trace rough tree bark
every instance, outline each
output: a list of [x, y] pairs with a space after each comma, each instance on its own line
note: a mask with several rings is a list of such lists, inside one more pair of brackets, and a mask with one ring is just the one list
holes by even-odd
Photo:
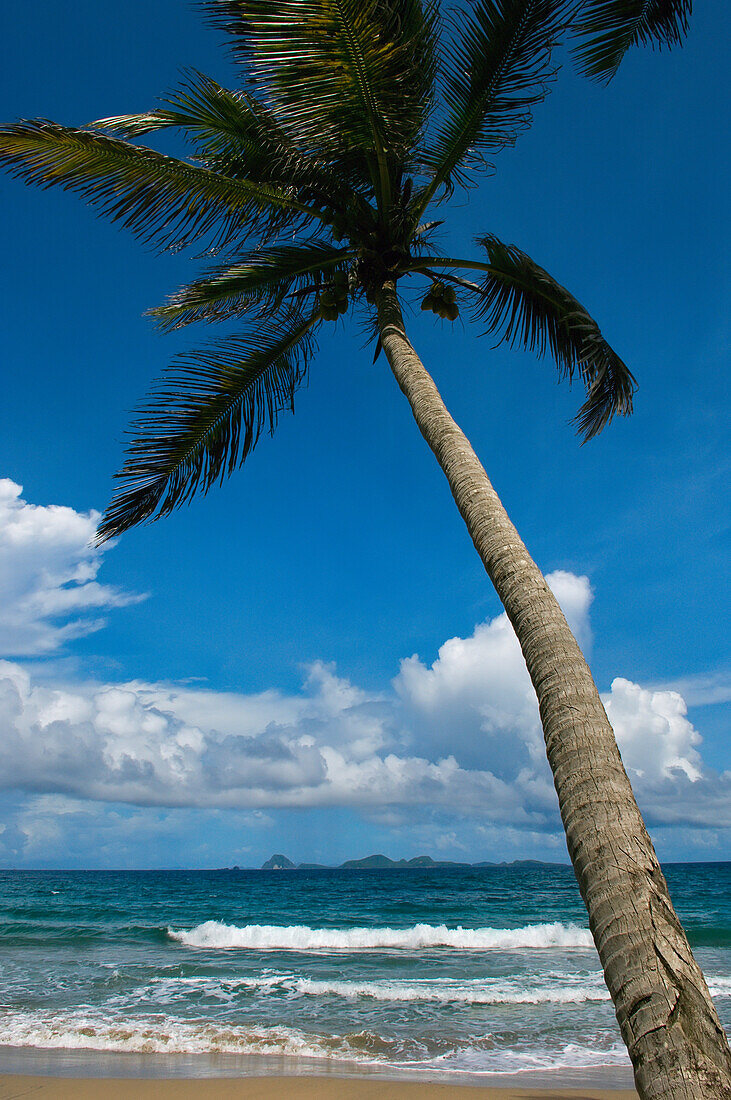
[[638, 808], [608, 720], [589, 669], [556, 600], [509, 519], [471, 445], [446, 408], [433, 381], [408, 340], [394, 283], [386, 282], [378, 299], [380, 337], [384, 353], [420, 430], [446, 476], [459, 511], [515, 631], [538, 698], [548, 758], [554, 778], [569, 851], [623, 1037], [633, 1063], [636, 1086], [643, 1100], [731, 1100], [731, 1053], [707, 987], [670, 900], [666, 883]]

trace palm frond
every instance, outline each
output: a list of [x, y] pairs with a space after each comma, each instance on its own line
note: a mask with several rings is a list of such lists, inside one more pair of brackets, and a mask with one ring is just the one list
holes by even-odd
[[222, 321], [254, 307], [261, 313], [271, 313], [280, 308], [285, 296], [300, 288], [305, 279], [316, 281], [326, 273], [331, 273], [354, 255], [345, 248], [338, 249], [320, 241], [296, 246], [275, 246], [254, 251], [250, 257], [231, 265], [214, 268], [202, 278], [183, 287], [168, 299], [165, 304], [149, 311], [163, 329], [176, 329], [198, 321]]
[[580, 71], [585, 75], [598, 81], [609, 82], [615, 74], [628, 49], [636, 45], [665, 46], [670, 47], [681, 44], [687, 33], [692, 9], [692, 0], [585, 0], [575, 25], [575, 33], [580, 42], [574, 51]]
[[192, 70], [187, 73], [185, 82], [161, 101], [163, 105], [148, 112], [110, 117], [93, 122], [93, 128], [133, 140], [150, 133], [170, 128], [178, 129], [193, 143], [197, 161], [210, 169], [235, 178], [243, 178], [276, 186], [295, 187], [298, 194], [306, 190], [311, 200], [341, 205], [344, 191], [351, 190], [352, 181], [325, 163], [298, 150], [269, 110], [245, 91], [233, 91], [225, 88], [209, 77]]
[[[97, 120], [91, 124], [94, 129], [107, 131], [128, 139], [134, 139], [170, 127], [177, 127], [189, 132], [193, 139], [202, 138], [204, 148], [224, 153], [229, 151], [230, 146], [248, 146], [252, 141], [255, 158], [260, 151], [258, 147], [262, 137], [263, 107], [244, 91], [226, 89], [211, 78], [195, 70], [185, 72], [185, 79], [178, 88], [161, 98], [161, 106], [150, 111], [109, 117]], [[276, 148], [281, 142], [278, 135], [271, 144]]]
[[447, 70], [443, 79], [443, 92], [447, 113], [426, 149], [421, 151], [421, 160], [432, 178], [424, 192], [419, 209], [423, 210], [441, 185], [467, 181], [469, 170], [484, 164], [484, 157], [514, 143], [519, 132], [531, 124], [531, 107], [544, 98], [555, 72], [551, 67], [552, 49], [565, 25], [567, 8], [566, 0], [474, 0], [467, 11], [461, 11], [452, 29], [452, 40], [446, 52]]
[[605, 340], [596, 322], [575, 298], [523, 252], [514, 246], [502, 243], [495, 236], [486, 236], [477, 241], [487, 250], [489, 262], [482, 284], [473, 289], [479, 295], [475, 307], [475, 316], [487, 321], [488, 331], [501, 334], [501, 339], [513, 346], [518, 344], [542, 356], [548, 351], [554, 359], [561, 375], [571, 381], [577, 373], [585, 384], [587, 396], [575, 419], [578, 431], [587, 440], [598, 434], [615, 414], [626, 415], [631, 413], [635, 381], [628, 368]]
[[141, 240], [166, 248], [179, 248], [205, 237], [217, 244], [241, 238], [255, 231], [268, 232], [283, 226], [303, 226], [321, 215], [294, 197], [290, 190], [250, 180], [235, 179], [148, 149], [89, 131], [64, 127], [45, 120], [34, 120], [0, 128], [0, 162], [5, 162], [13, 175], [46, 188], [55, 185], [81, 194], [89, 204], [133, 231]]
[[269, 104], [300, 147], [328, 150], [359, 149], [375, 154], [395, 148], [410, 148], [424, 123], [430, 102], [435, 66], [435, 35], [436, 3], [430, 0], [277, 0], [204, 0], [203, 7], [213, 21], [231, 35], [234, 52], [246, 65], [257, 93]]
[[244, 335], [227, 338], [204, 350], [181, 355], [157, 386], [131, 429], [136, 434], [127, 449], [127, 458], [116, 478], [122, 485], [109, 506], [96, 535], [100, 543], [142, 522], [159, 518], [185, 503], [198, 491], [206, 492], [244, 462], [265, 428], [273, 433], [282, 409], [293, 409], [294, 393], [303, 382], [314, 347], [311, 330], [319, 318], [319, 311], [309, 316], [293, 312], [280, 318], [279, 326], [266, 321]]

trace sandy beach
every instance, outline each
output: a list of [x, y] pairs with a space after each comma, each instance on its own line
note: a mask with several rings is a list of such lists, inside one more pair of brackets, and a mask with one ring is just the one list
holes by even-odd
[[427, 1100], [637, 1100], [635, 1090], [503, 1088], [461, 1086], [431, 1083], [406, 1083], [377, 1080], [338, 1079], [310, 1077], [222, 1078], [201, 1080], [118, 1078], [69, 1078], [0, 1075], [0, 1100], [40, 1099], [45, 1100], [283, 1100]]

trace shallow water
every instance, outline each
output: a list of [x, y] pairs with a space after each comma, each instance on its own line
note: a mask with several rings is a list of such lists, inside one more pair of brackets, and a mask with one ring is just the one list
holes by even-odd
[[[0, 1068], [10, 1071], [20, 1058], [54, 1049], [79, 1062], [95, 1052], [161, 1061], [199, 1064], [201, 1074], [263, 1060], [281, 1071], [359, 1071], [492, 1080], [494, 1075], [555, 1071], [572, 1080], [629, 1066], [570, 867], [370, 871], [0, 872]], [[731, 1024], [731, 864], [693, 864], [666, 867], [671, 892], [727, 1027]]]

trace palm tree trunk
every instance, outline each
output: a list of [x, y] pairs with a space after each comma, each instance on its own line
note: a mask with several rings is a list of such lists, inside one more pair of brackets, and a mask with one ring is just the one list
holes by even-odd
[[410, 404], [416, 423], [447, 477], [454, 499], [515, 631], [538, 698], [549, 763], [552, 770], [569, 851], [623, 1037], [633, 1063], [636, 1085], [642, 1100], [716, 1100], [731, 1098], [731, 1055], [710, 994], [670, 900], [665, 880], [638, 808], [608, 720], [589, 669], [556, 600], [509, 519], [467, 438], [449, 414], [433, 381], [408, 340], [394, 283], [386, 282], [378, 299], [380, 341], [396, 380]]

